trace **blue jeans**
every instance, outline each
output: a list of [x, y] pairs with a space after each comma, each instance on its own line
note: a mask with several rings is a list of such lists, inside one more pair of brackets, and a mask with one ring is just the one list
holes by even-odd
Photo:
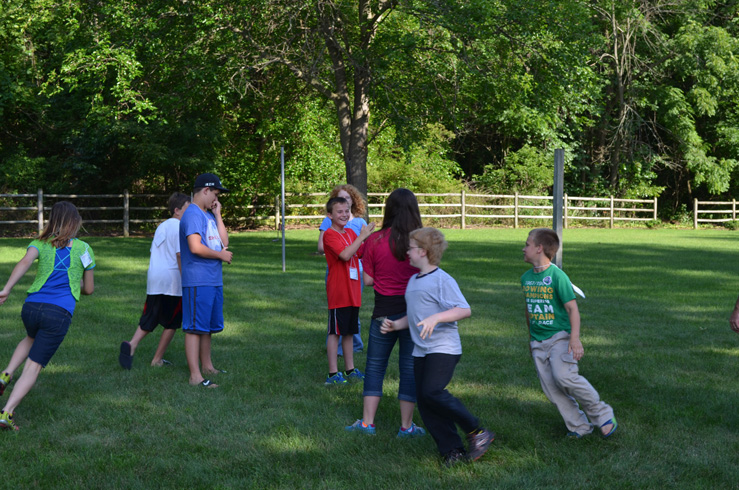
[[[381, 322], [374, 317], [371, 321], [367, 354], [363, 396], [374, 396], [381, 397], [383, 393], [382, 387], [390, 355], [397, 340], [399, 344], [399, 368], [400, 374], [398, 400], [416, 403], [416, 393], [412, 355], [414, 344], [408, 329], [382, 334], [380, 330]], [[406, 316], [406, 312], [388, 317], [391, 321]]]

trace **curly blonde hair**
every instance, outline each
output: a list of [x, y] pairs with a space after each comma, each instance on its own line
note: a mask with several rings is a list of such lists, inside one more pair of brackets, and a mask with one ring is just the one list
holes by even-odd
[[366, 211], [366, 199], [357, 188], [349, 184], [342, 184], [335, 187], [331, 192], [329, 197], [332, 198], [338, 197], [339, 192], [343, 190], [349, 194], [352, 200], [351, 212], [353, 216], [357, 216], [361, 217], [365, 215]]
[[435, 228], [431, 227], [424, 227], [410, 232], [409, 238], [415, 241], [420, 248], [426, 251], [428, 260], [431, 265], [438, 266], [444, 253], [448, 246], [448, 244], [442, 232]]

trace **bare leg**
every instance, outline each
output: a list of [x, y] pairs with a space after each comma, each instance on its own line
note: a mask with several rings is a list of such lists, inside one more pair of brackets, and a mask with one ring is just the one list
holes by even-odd
[[34, 385], [41, 370], [42, 366], [34, 361], [27, 359], [22, 373], [15, 385], [3, 410], [10, 413], [14, 413], [15, 409]]
[[337, 361], [337, 354], [338, 348], [339, 336], [334, 334], [330, 334], [327, 339], [327, 354], [329, 373], [338, 372]]
[[376, 414], [380, 401], [380, 397], [376, 396], [365, 396], [363, 406], [363, 419], [366, 424], [374, 424], [374, 418]]
[[192, 385], [196, 385], [202, 382], [204, 379], [200, 371], [199, 359], [201, 339], [200, 335], [189, 333], [185, 333], [185, 350], [190, 376], [189, 383]]
[[164, 329], [161, 335], [160, 340], [158, 346], [151, 363], [152, 366], [158, 366], [162, 365], [162, 359], [170, 343], [173, 338], [176, 331], [175, 329]]
[[354, 369], [353, 353], [353, 336], [347, 335], [342, 337], [342, 346], [344, 353], [344, 362], [346, 371]]
[[414, 410], [415, 408], [415, 403], [407, 401], [402, 400], [400, 401], [401, 423], [402, 428], [410, 428], [412, 423]]
[[27, 358], [35, 339], [34, 339], [27, 336], [19, 342], [10, 360], [8, 365], [4, 371], [10, 374], [12, 378], [14, 373]]
[[212, 338], [211, 334], [201, 335], [200, 346], [200, 353], [199, 355], [202, 368], [202, 371], [207, 374], [214, 374], [218, 372], [213, 365], [211, 355], [211, 342]]
[[129, 343], [131, 347], [131, 355], [133, 356], [136, 349], [139, 343], [149, 332], [142, 330], [140, 326], [138, 326], [136, 331]]

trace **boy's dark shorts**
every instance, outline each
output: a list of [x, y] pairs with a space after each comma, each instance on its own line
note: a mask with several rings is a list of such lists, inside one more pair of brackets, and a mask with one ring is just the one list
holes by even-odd
[[151, 332], [160, 324], [166, 329], [179, 329], [182, 324], [182, 298], [178, 296], [160, 295], [147, 295], [144, 309], [139, 321], [139, 327], [144, 331]]
[[355, 307], [346, 307], [333, 309], [329, 309], [328, 324], [328, 335], [353, 335], [359, 333], [359, 327], [358, 323], [359, 319], [359, 307]]
[[66, 309], [49, 303], [42, 303], [26, 302], [23, 306], [21, 315], [28, 337], [35, 339], [28, 354], [29, 359], [45, 367], [60, 346], [66, 335], [71, 322], [72, 316]]

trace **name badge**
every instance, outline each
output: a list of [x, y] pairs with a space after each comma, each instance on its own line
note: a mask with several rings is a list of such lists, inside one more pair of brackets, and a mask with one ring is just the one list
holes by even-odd
[[87, 251], [79, 257], [82, 263], [84, 268], [87, 268], [92, 262], [92, 260], [90, 256], [88, 251]]
[[350, 267], [349, 271], [350, 279], [353, 280], [358, 280], [359, 278], [358, 269], [355, 267]]

